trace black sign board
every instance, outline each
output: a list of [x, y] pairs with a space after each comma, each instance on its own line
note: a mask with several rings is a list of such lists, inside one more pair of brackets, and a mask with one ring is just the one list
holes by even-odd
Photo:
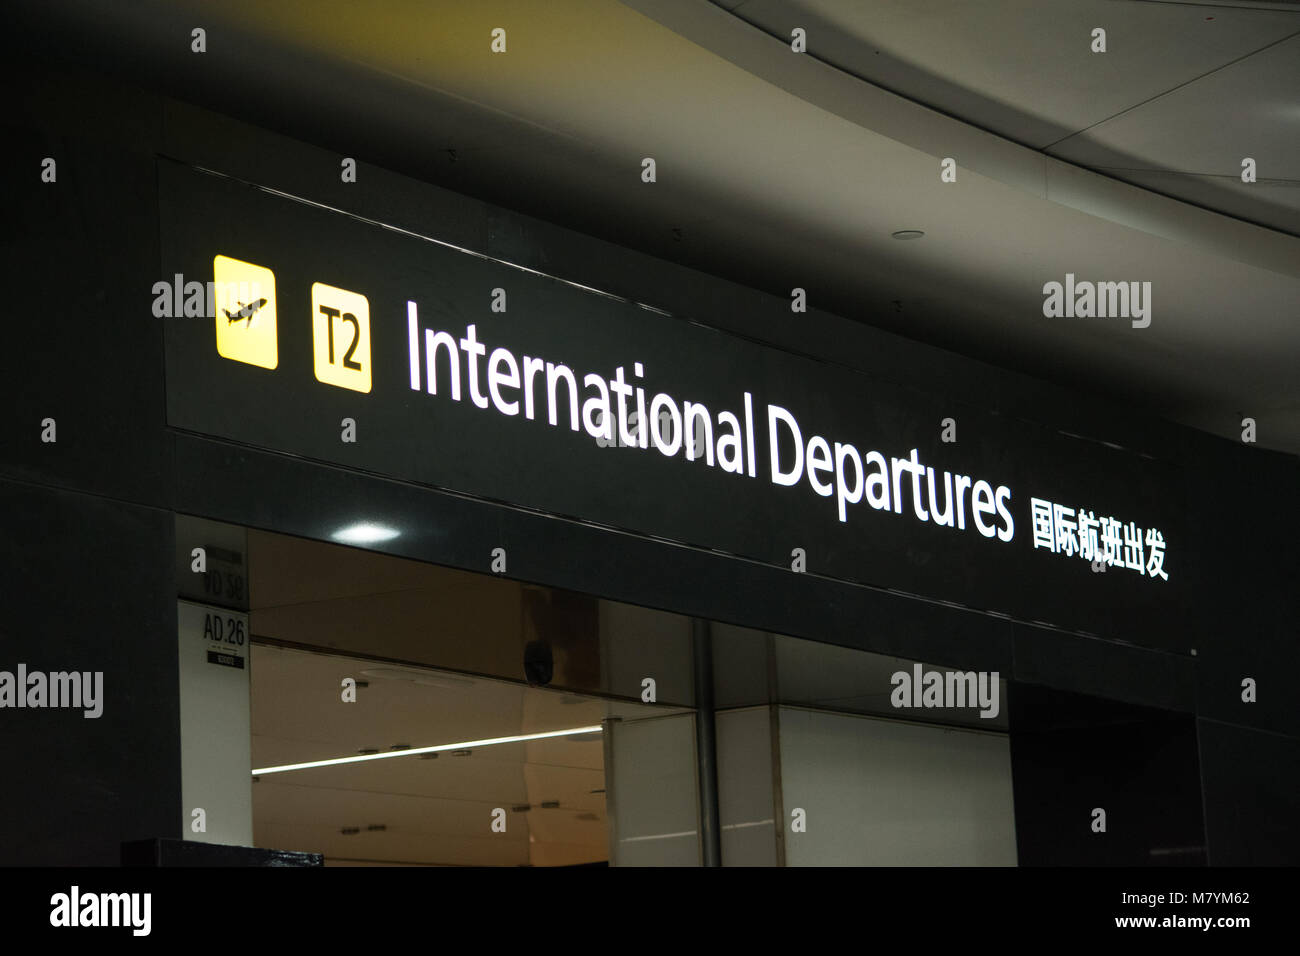
[[[421, 237], [165, 162], [161, 164], [163, 269], [153, 307], [166, 329], [168, 421], [176, 427], [766, 562], [1154, 647], [1182, 651], [1182, 486], [1163, 462], [978, 409], [935, 399], [902, 368], [893, 382], [755, 343], [708, 327], [708, 316], [677, 317], [440, 243], [435, 220]], [[583, 280], [599, 286], [599, 262]]]

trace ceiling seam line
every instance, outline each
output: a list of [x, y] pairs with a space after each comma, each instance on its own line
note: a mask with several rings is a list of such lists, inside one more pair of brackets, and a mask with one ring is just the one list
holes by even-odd
[[1091, 130], [1131, 111], [1140, 108], [1198, 81], [1237, 64], [1256, 55], [1288, 41], [1300, 35], [1300, 29], [1290, 34], [1264, 46], [1256, 49], [1224, 64], [1137, 103], [1044, 146], [1039, 148], [1039, 152], [1045, 152], [1059, 145], [1067, 140]]
[[[1136, 108], [1177, 90], [1187, 85], [1300, 35], [1300, 31], [1296, 31], [1233, 60], [1106, 118], [1044, 146], [1038, 146], [984, 126], [971, 119], [948, 111], [940, 106], [920, 100], [900, 90], [860, 75], [847, 68], [808, 52], [803, 55], [829, 69], [970, 128], [1039, 154], [1043, 159], [1043, 184], [1041, 196], [1050, 202], [1049, 174], [1049, 161], [1056, 161], [1123, 183], [1123, 179], [1102, 173], [1095, 167], [1050, 154], [1046, 151], [1071, 138]], [[1243, 223], [1247, 225], [1288, 236], [1300, 236], [1274, 225], [1233, 213], [1228, 213], [1181, 196], [1159, 191], [1149, 186], [1135, 186], [1154, 195]], [[766, 37], [784, 45], [784, 38], [771, 33], [761, 24], [747, 19], [738, 13], [739, 7], [728, 9], [708, 0], [732, 18]], [[833, 110], [832, 114], [860, 126], [859, 121]], [[738, 61], [729, 56], [724, 57], [747, 71]], [[764, 75], [754, 74], [771, 83]], [[802, 100], [802, 94], [792, 94]], [[633, 0], [620, 0], [629, 4]]]
[[[841, 66], [810, 51], [806, 51], [802, 56], [840, 74], [970, 128], [1032, 151], [1041, 152], [1043, 148], [1035, 146], [1032, 142], [1014, 138], [1010, 135], [982, 125], [975, 120], [950, 111], [945, 107], [919, 99], [909, 93], [859, 74], [845, 66]], [[863, 129], [871, 129], [857, 120], [845, 116], [841, 113], [813, 103], [801, 94], [793, 93], [764, 76], [753, 72], [729, 56], [715, 53], [745, 72], [801, 101], [847, 121]], [[744, 25], [785, 46], [785, 38], [771, 33], [762, 25], [746, 19], [735, 12], [719, 6], [719, 8]]]
[[[1199, 172], [1186, 169], [1160, 169], [1148, 166], [1130, 167], [1123, 166], [1099, 165], [1089, 168], [1098, 169], [1110, 169], [1131, 172], [1161, 172], [1174, 175], [1197, 176], [1207, 176], [1235, 178], [1234, 174]], [[1300, 178], [1282, 177], [1261, 177], [1258, 182], [1291, 183], [1300, 183]]]
[[[1300, 35], [1300, 29], [1292, 33], [1255, 49], [1231, 61], [1184, 82], [1043, 146], [1039, 146], [984, 126], [972, 119], [949, 111], [945, 108], [916, 98], [912, 95], [878, 81], [870, 79], [809, 51], [805, 56], [835, 71], [898, 97], [906, 101], [980, 131], [1047, 156], [1046, 151], [1073, 137], [1188, 85]], [[784, 45], [787, 41], [782, 37], [772, 33], [763, 25], [742, 16], [737, 12], [744, 3], [728, 10], [713, 0], [708, 1], [735, 19], [767, 37]]]
[[1215, 0], [1215, 2], [1198, 2], [1198, 0], [1135, 0], [1135, 2], [1158, 2], [1170, 5], [1193, 6], [1209, 9], [1224, 9], [1241, 10], [1295, 14], [1300, 12], [1290, 7], [1279, 6], [1282, 3], [1294, 3], [1294, 0], [1259, 0], [1259, 4], [1244, 5], [1226, 0]]

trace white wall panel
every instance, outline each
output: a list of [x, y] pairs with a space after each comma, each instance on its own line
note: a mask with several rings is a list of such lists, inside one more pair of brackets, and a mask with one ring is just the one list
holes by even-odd
[[[856, 716], [784, 707], [779, 710], [779, 736], [787, 865], [1016, 865], [1009, 740], [1008, 736]], [[796, 807], [807, 811], [807, 832], [791, 833], [791, 813]]]
[[609, 763], [606, 767], [611, 840], [610, 863], [621, 866], [696, 866], [700, 863], [694, 713], [668, 717], [610, 723]]

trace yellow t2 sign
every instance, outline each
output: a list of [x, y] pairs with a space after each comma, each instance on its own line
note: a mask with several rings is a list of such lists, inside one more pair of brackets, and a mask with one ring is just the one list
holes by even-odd
[[314, 364], [315, 378], [324, 383], [365, 393], [370, 392], [372, 386], [369, 307], [365, 296], [321, 283], [313, 283], [312, 288], [312, 309]]
[[214, 278], [217, 353], [226, 358], [274, 370], [278, 363], [276, 298], [274, 273], [270, 269], [218, 254], [214, 259]]

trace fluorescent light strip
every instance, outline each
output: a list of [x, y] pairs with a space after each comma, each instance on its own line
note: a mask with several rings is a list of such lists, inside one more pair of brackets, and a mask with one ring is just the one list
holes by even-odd
[[493, 745], [600, 732], [604, 729], [600, 724], [585, 727], [540, 733], [487, 739], [419, 748], [407, 749], [382, 753], [361, 755], [256, 769], [250, 772], [255, 776], [304, 769], [345, 764], [418, 754], [483, 747]]

